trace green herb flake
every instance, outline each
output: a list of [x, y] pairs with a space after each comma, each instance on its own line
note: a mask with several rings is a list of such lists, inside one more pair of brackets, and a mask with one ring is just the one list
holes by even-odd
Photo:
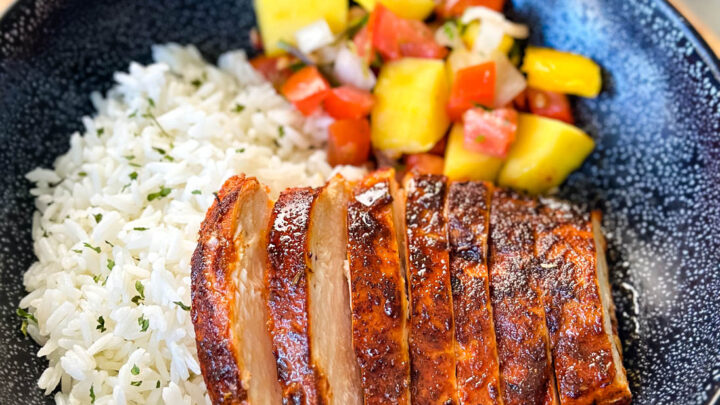
[[285, 128], [283, 126], [279, 126], [278, 129], [278, 136], [279, 138], [283, 138], [285, 135]]
[[134, 381], [130, 382], [130, 385], [138, 387], [142, 384], [142, 381]]
[[140, 315], [142, 316], [138, 318], [138, 325], [140, 326], [141, 330], [141, 332], [146, 332], [149, 327], [149, 320], [144, 317], [144, 315]]
[[102, 136], [104, 133], [105, 129], [104, 128], [100, 128], [96, 130], [98, 137]]
[[107, 262], [107, 266], [108, 270], [112, 271], [115, 266], [115, 264], [114, 260], [110, 259], [108, 259]]
[[240, 104], [236, 104], [233, 110], [233, 112], [240, 113], [244, 111], [246, 107], [244, 105]]
[[293, 73], [297, 72], [305, 67], [306, 65], [305, 63], [301, 61], [297, 61], [289, 66], [289, 68]]
[[82, 171], [77, 174], [81, 177], [86, 177], [87, 175], [87, 173], [83, 171]]
[[134, 111], [127, 117], [129, 118], [133, 118], [137, 116], [138, 111], [136, 111], [138, 110]]
[[155, 107], [155, 103], [153, 99], [152, 98], [148, 98], [148, 102], [149, 106], [154, 108]]
[[111, 247], [115, 247], [113, 246], [115, 245], [110, 242], [106, 240], [105, 239], [105, 243], [109, 245]]
[[103, 276], [101, 274], [97, 274], [93, 276], [93, 280], [96, 284], [101, 280], [99, 279]]
[[82, 250], [77, 249], [73, 249], [72, 251], [79, 254], [82, 254]]
[[443, 31], [448, 38], [451, 42], [454, 38], [455, 32], [454, 27], [454, 23], [450, 21], [449, 21], [442, 25], [442, 27]]
[[133, 375], [137, 375], [141, 372], [140, 371], [139, 367], [135, 364], [134, 364], [131, 370], [131, 374]]
[[163, 158], [163, 159], [168, 161], [170, 162], [174, 162], [175, 160], [174, 158], [169, 155], [165, 155]]
[[190, 193], [194, 195], [198, 195], [202, 194], [201, 190], [194, 190]]
[[144, 227], [134, 227], [133, 230], [138, 231], [146, 231], [150, 228]]
[[128, 160], [132, 160], [136, 158], [135, 157], [134, 155], [127, 155], [123, 157]]
[[130, 162], [129, 165], [133, 167], [139, 168], [142, 167], [140, 164], [132, 162]]
[[138, 173], [137, 172], [133, 172], [129, 174], [129, 178], [132, 180], [136, 180], [138, 176]]
[[244, 148], [239, 148], [234, 150], [238, 153], [243, 153], [247, 150]]
[[94, 387], [92, 384], [89, 391], [90, 400], [91, 398], [91, 403], [95, 403], [96, 399], [96, 396], [94, 391]]
[[139, 280], [135, 282], [135, 288], [138, 293], [138, 295], [134, 296], [131, 300], [134, 304], [138, 305], [145, 299], [144, 290], [144, 286]]
[[101, 248], [99, 247], [95, 247], [86, 242], [84, 242], [83, 245], [88, 248], [95, 251], [97, 253], [101, 253]]
[[101, 331], [99, 332], [104, 332], [107, 330], [105, 326], [105, 321], [103, 316], [99, 316], [97, 319], [97, 324], [96, 329], [99, 330]]
[[156, 388], [160, 388], [161, 385], [159, 379], [156, 383]]
[[186, 311], [189, 311], [191, 307], [186, 305], [180, 301], [175, 301], [174, 303], [182, 309]]
[[93, 216], [96, 222], [97, 223], [98, 223], [102, 220], [103, 216], [101, 213], [97, 213], [99, 214], [94, 214]]
[[198, 88], [204, 83], [199, 79], [195, 79], [191, 81], [191, 83], [194, 87]]
[[165, 155], [166, 153], [166, 151], [164, 149], [156, 147], [152, 147], [152, 149], [156, 151], [160, 154]]
[[148, 194], [147, 199], [149, 201], [153, 201], [153, 200], [168, 196], [171, 192], [171, 189], [163, 186], [159, 191], [154, 193]]
[[37, 320], [34, 315], [25, 310], [21, 308], [17, 308], [16, 313], [16, 315], [24, 319], [32, 322], [36, 324], [37, 324]]

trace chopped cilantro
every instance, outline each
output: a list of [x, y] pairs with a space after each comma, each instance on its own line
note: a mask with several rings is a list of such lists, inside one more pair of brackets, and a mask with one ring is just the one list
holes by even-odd
[[96, 222], [97, 223], [98, 223], [102, 220], [103, 216], [101, 213], [97, 213], [99, 214], [94, 214], [93, 216]]
[[139, 280], [135, 282], [135, 288], [138, 293], [138, 295], [134, 296], [131, 300], [134, 304], [138, 305], [145, 299], [144, 290], [144, 286]]
[[202, 193], [201, 190], [196, 190], [198, 189], [194, 190], [190, 193], [196, 195], [200, 195]]
[[150, 107], [155, 107], [155, 103], [153, 99], [152, 98], [148, 98], [148, 103]]
[[133, 155], [127, 155], [123, 157], [128, 160], [132, 160], [136, 157]]
[[111, 247], [115, 247], [113, 246], [115, 245], [110, 242], [106, 240], [105, 239], [105, 243], [109, 245]]
[[99, 281], [102, 276], [101, 274], [97, 274], [93, 276], [93, 281], [96, 283], [100, 282]]
[[174, 304], [178, 305], [180, 308], [186, 311], [189, 311], [191, 307], [186, 305], [180, 301], [175, 301]]
[[451, 21], [447, 21], [442, 27], [443, 31], [449, 40], [453, 40], [455, 33], [454, 27], [454, 23]]
[[34, 315], [21, 308], [16, 309], [16, 313], [21, 319], [22, 317], [21, 331], [23, 335], [27, 337], [27, 329], [29, 322], [33, 322], [33, 323], [37, 324], [37, 320]]
[[174, 158], [169, 155], [166, 155], [162, 158], [170, 162], [174, 162], [175, 160]]
[[285, 135], [285, 128], [283, 126], [279, 126], [278, 129], [278, 134], [279, 138], [283, 138]]
[[82, 252], [82, 250], [76, 249], [71, 250], [76, 253], [81, 254]]
[[83, 171], [82, 171], [77, 174], [81, 177], [86, 177], [87, 175], [87, 173]]
[[95, 393], [94, 392], [94, 387], [92, 384], [89, 391], [90, 400], [91, 398], [91, 403], [95, 403], [96, 397]]
[[137, 116], [137, 110], [133, 111], [128, 117], [129, 118], [135, 118], [133, 117]]
[[97, 319], [97, 324], [96, 329], [99, 330], [101, 331], [99, 332], [104, 332], [107, 330], [105, 326], [105, 321], [103, 316], [99, 316]]
[[138, 231], [146, 231], [150, 228], [144, 227], [134, 227], [133, 230]]
[[140, 315], [142, 316], [138, 318], [138, 324], [141, 328], [141, 332], [146, 332], [149, 326], [149, 320], [144, 317], [144, 315]]
[[134, 162], [130, 162], [129, 164], [130, 166], [139, 168], [142, 167], [141, 165]]
[[95, 247], [86, 242], [84, 242], [83, 245], [88, 248], [93, 250], [97, 253], [101, 253], [101, 248], [99, 247]]
[[142, 381], [133, 381], [129, 383], [133, 386], [137, 386], [136, 387], [141, 385], [142, 383]]
[[156, 383], [156, 388], [160, 388], [160, 384], [161, 386], [159, 379]]
[[133, 375], [137, 375], [141, 372], [140, 371], [139, 367], [135, 364], [134, 364], [131, 370], [131, 374]]
[[98, 130], [97, 128], [97, 133], [98, 137], [103, 135], [104, 133], [104, 128], [99, 128]]
[[160, 198], [165, 197], [170, 194], [171, 190], [172, 189], [163, 186], [159, 191], [154, 193], [148, 194], [147, 199], [148, 201], [152, 201]]
[[246, 149], [244, 148], [239, 148], [235, 150], [237, 153], [244, 153]]
[[156, 151], [160, 154], [165, 155], [166, 153], [166, 151], [164, 149], [156, 147], [152, 147], [152, 149]]
[[115, 264], [114, 260], [110, 259], [108, 259], [107, 262], [107, 266], [108, 270], [112, 271], [115, 266]]
[[244, 111], [246, 107], [245, 106], [240, 104], [236, 104], [233, 110], [234, 112], [239, 113], [240, 113]]
[[138, 173], [137, 172], [133, 172], [129, 174], [129, 178], [132, 180], [136, 180], [138, 175]]
[[191, 83], [194, 87], [198, 88], [199, 87], [203, 84], [201, 80], [199, 79], [195, 79], [191, 81]]

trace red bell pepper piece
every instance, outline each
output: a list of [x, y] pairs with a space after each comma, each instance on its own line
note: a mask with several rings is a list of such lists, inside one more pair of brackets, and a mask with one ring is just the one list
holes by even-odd
[[574, 119], [572, 109], [568, 98], [565, 94], [541, 90], [528, 87], [527, 92], [528, 102], [530, 111], [534, 114], [566, 122], [570, 124], [574, 124]]
[[352, 86], [341, 86], [331, 90], [324, 101], [324, 107], [327, 113], [334, 118], [339, 119], [357, 119], [362, 118], [368, 115], [374, 103], [374, 97], [370, 92], [356, 88]]
[[496, 71], [494, 61], [468, 67], [457, 71], [451, 92], [447, 107], [447, 111], [452, 121], [459, 121], [465, 111], [478, 105], [491, 106], [494, 100], [495, 93]]
[[312, 66], [308, 66], [291, 75], [282, 87], [282, 94], [300, 111], [305, 115], [311, 115], [321, 104], [330, 91], [330, 86], [328, 82], [320, 73], [316, 67]]
[[328, 147], [327, 151], [329, 164], [334, 165], [360, 165], [368, 161], [370, 150], [370, 126], [368, 120], [364, 118], [363, 119], [339, 120], [330, 125], [328, 129]]
[[503, 158], [507, 156], [510, 146], [515, 139], [518, 123], [518, 114], [514, 109], [506, 108], [502, 108], [490, 111], [480, 108], [469, 109], [463, 116], [464, 124], [464, 145], [468, 150], [493, 156]]

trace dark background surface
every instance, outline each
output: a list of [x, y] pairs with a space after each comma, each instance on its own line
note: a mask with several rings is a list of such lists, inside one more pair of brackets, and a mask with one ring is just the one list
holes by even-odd
[[[708, 404], [720, 385], [720, 70], [718, 60], [670, 6], [660, 0], [590, 0], [571, 2], [556, 0], [515, 0], [510, 15], [531, 25], [532, 42], [584, 54], [598, 61], [605, 70], [605, 90], [597, 100], [577, 100], [578, 124], [595, 137], [598, 147], [586, 164], [560, 190], [563, 197], [604, 210], [609, 242], [609, 258], [625, 361], [637, 404]], [[254, 23], [250, 1], [190, 0], [57, 1], [20, 0], [0, 21], [0, 268], [0, 404], [39, 404], [51, 401], [35, 385], [46, 363], [34, 356], [39, 347], [21, 334], [15, 310], [23, 294], [22, 273], [34, 260], [30, 232], [33, 203], [24, 174], [38, 166], [50, 167], [56, 156], [67, 151], [69, 134], [81, 128], [80, 116], [92, 113], [88, 94], [111, 87], [113, 71], [126, 70], [131, 59], [149, 63], [152, 43], [195, 43], [210, 62], [223, 51], [248, 45], [248, 30]]]

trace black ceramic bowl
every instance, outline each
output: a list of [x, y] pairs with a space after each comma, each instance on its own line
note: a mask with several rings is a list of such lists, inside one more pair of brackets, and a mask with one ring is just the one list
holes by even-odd
[[[561, 188], [562, 196], [577, 202], [587, 202], [603, 210], [609, 239], [611, 270], [625, 360], [636, 404], [709, 404], [717, 401], [720, 384], [720, 62], [673, 7], [661, 0], [514, 0], [511, 15], [533, 27], [531, 42], [584, 54], [599, 62], [605, 70], [605, 89], [598, 99], [576, 101], [579, 125], [595, 137], [598, 147], [584, 166]], [[88, 96], [93, 90], [110, 88], [112, 71], [127, 69], [130, 60], [150, 61], [150, 44], [170, 41], [196, 44], [211, 62], [224, 50], [248, 47], [248, 29], [254, 25], [251, 1], [231, 0], [94, 0], [20, 0], [0, 21], [0, 343], [0, 404], [36, 404], [50, 402], [35, 385], [45, 363], [34, 355], [39, 348], [19, 332], [20, 322], [14, 313], [23, 291], [22, 274], [34, 259], [30, 231], [33, 202], [23, 174], [38, 166], [50, 166], [56, 156], [67, 150], [69, 134], [81, 127], [80, 116], [92, 112]]]

